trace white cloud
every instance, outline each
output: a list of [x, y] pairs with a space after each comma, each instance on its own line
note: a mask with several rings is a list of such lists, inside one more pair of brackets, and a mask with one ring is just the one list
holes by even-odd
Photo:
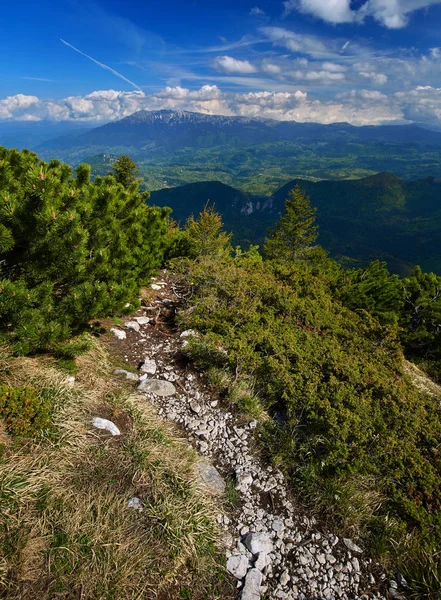
[[[327, 101], [318, 100], [300, 89], [285, 92], [265, 91], [245, 93], [226, 93], [214, 85], [204, 85], [200, 89], [192, 90], [182, 87], [168, 87], [155, 94], [147, 95], [140, 92], [123, 92], [112, 90], [97, 91], [85, 96], [73, 96], [59, 100], [41, 100], [36, 97], [19, 95], [0, 100], [0, 118], [20, 120], [72, 120], [98, 124], [122, 118], [140, 110], [179, 109], [211, 114], [231, 115], [311, 122], [329, 123], [347, 121], [355, 125], [376, 124], [402, 119], [403, 111], [400, 106], [404, 102], [406, 112], [411, 101], [393, 96], [387, 96], [373, 90], [355, 91], [340, 95]], [[425, 98], [431, 99], [426, 104], [426, 117], [441, 123], [441, 114], [437, 115], [437, 110], [441, 111], [441, 89], [435, 93], [432, 88], [428, 90], [415, 92], [420, 99], [418, 103], [421, 108], [417, 120], [424, 120], [423, 107]]]
[[0, 119], [12, 119], [18, 116], [24, 115], [25, 111], [31, 107], [36, 105], [40, 102], [37, 96], [29, 96], [21, 94], [16, 95], [7, 97], [0, 101]]
[[229, 56], [217, 56], [212, 62], [212, 66], [221, 72], [228, 73], [249, 74], [257, 72], [257, 70], [249, 61], [245, 60], [240, 60], [233, 58]]
[[407, 92], [399, 92], [394, 95], [403, 108], [403, 116], [410, 121], [424, 124], [428, 123], [441, 125], [441, 88], [437, 88], [430, 86], [419, 86], [412, 90]]
[[286, 15], [296, 10], [334, 24], [341, 23], [360, 22], [370, 16], [387, 28], [395, 29], [405, 27], [408, 23], [410, 14], [415, 11], [435, 5], [441, 4], [441, 0], [368, 0], [358, 9], [351, 8], [351, 0], [286, 0], [284, 3]]
[[285, 15], [296, 10], [305, 13], [307, 13], [332, 23], [346, 23], [354, 20], [355, 16], [355, 12], [351, 10], [350, 5], [351, 4], [350, 0], [288, 0], [284, 2], [285, 10]]
[[266, 15], [265, 11], [260, 8], [256, 6], [251, 9], [249, 14], [252, 16], [256, 16], [261, 17], [266, 16]]
[[262, 61], [262, 71], [270, 75], [276, 75], [281, 74], [282, 70], [280, 66], [271, 62], [266, 59]]
[[286, 48], [292, 52], [313, 56], [327, 56], [333, 53], [332, 49], [327, 47], [320, 38], [311, 35], [301, 34], [279, 27], [262, 27], [261, 32], [274, 44], [272, 45]]
[[360, 71], [359, 74], [363, 78], [371, 80], [375, 85], [384, 85], [388, 82], [388, 78], [387, 75], [373, 71]]

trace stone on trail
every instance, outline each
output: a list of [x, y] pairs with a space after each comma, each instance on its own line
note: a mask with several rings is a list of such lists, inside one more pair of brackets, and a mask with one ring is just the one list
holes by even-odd
[[362, 553], [363, 551], [360, 547], [356, 545], [353, 541], [347, 538], [343, 538], [343, 541], [346, 546], [350, 551], [358, 553]]
[[151, 288], [154, 290], [158, 291], [162, 289], [162, 286], [154, 283], [152, 285], [151, 283]]
[[157, 367], [155, 361], [151, 359], [145, 359], [143, 364], [141, 365], [140, 370], [144, 373], [150, 374], [152, 375], [156, 374]]
[[254, 568], [249, 570], [246, 576], [245, 583], [241, 596], [241, 600], [260, 600], [260, 589], [262, 581], [262, 573], [257, 569]]
[[246, 576], [249, 566], [249, 562], [246, 556], [242, 555], [232, 556], [228, 558], [226, 567], [229, 572], [236, 578], [240, 580]]
[[128, 380], [134, 381], [138, 381], [138, 376], [135, 374], [124, 369], [117, 369], [113, 371], [115, 375], [122, 375]]
[[270, 538], [268, 534], [263, 532], [251, 532], [246, 535], [243, 543], [252, 554], [256, 555], [262, 552], [269, 554], [273, 549], [273, 543]]
[[145, 393], [152, 393], [158, 396], [166, 397], [174, 395], [176, 393], [176, 389], [174, 385], [168, 381], [153, 379], [148, 379], [141, 382], [137, 387], [138, 391]]
[[131, 329], [138, 333], [139, 333], [140, 329], [140, 326], [138, 322], [134, 321], [129, 321], [124, 324], [126, 328]]
[[145, 325], [149, 323], [150, 322], [150, 318], [149, 317], [141, 316], [139, 317], [133, 317], [133, 320], [137, 322], [140, 325]]
[[116, 337], [120, 340], [126, 339], [126, 332], [112, 327], [110, 331], [114, 333], [115, 337]]
[[120, 435], [120, 431], [114, 423], [106, 419], [105, 419], [98, 417], [94, 417], [92, 421], [92, 423], [93, 427], [106, 430], [114, 436], [118, 436]]
[[197, 463], [196, 468], [200, 476], [203, 481], [213, 494], [222, 495], [225, 491], [226, 485], [224, 480], [216, 468], [212, 464], [207, 461], [201, 461]]

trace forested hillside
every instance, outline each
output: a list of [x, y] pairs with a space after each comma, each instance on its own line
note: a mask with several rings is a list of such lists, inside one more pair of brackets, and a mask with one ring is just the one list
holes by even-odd
[[262, 245], [267, 229], [277, 221], [289, 191], [297, 185], [306, 191], [317, 210], [317, 222], [320, 228], [320, 243], [334, 257], [348, 265], [366, 265], [375, 259], [386, 260], [390, 270], [403, 274], [409, 274], [415, 265], [421, 265], [426, 270], [441, 273], [441, 259], [438, 246], [441, 233], [441, 181], [434, 178], [406, 182], [390, 173], [381, 173], [361, 180], [311, 182], [306, 180], [293, 180], [268, 197], [247, 194], [216, 182], [197, 183], [175, 188], [152, 192], [152, 201], [159, 206], [170, 206], [173, 211], [173, 217], [183, 223], [190, 214], [198, 214], [208, 200], [213, 203], [223, 216], [226, 227], [234, 233], [234, 241], [246, 247], [249, 243]]

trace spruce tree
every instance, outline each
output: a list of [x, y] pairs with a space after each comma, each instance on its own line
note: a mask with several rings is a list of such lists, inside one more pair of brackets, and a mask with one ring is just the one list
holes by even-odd
[[285, 262], [292, 262], [298, 260], [303, 260], [312, 256], [312, 247], [318, 236], [318, 228], [315, 224], [315, 217], [316, 209], [311, 207], [309, 198], [301, 189], [297, 186], [289, 192], [288, 197], [285, 202], [284, 209], [280, 219], [274, 230], [270, 230], [269, 236], [265, 241], [264, 247], [267, 258], [274, 259]]

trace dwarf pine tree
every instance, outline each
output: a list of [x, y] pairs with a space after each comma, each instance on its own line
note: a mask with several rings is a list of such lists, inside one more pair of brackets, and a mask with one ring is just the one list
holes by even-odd
[[160, 265], [163, 255], [169, 210], [146, 206], [147, 193], [139, 193], [137, 182], [133, 182], [126, 188], [110, 175], [90, 183], [90, 166], [80, 164], [73, 179], [70, 167], [57, 161], [43, 162], [32, 152], [0, 149], [0, 338], [12, 345], [16, 353], [23, 354], [48, 348], [81, 328], [91, 319], [110, 314], [137, 298], [141, 281], [151, 275]]

